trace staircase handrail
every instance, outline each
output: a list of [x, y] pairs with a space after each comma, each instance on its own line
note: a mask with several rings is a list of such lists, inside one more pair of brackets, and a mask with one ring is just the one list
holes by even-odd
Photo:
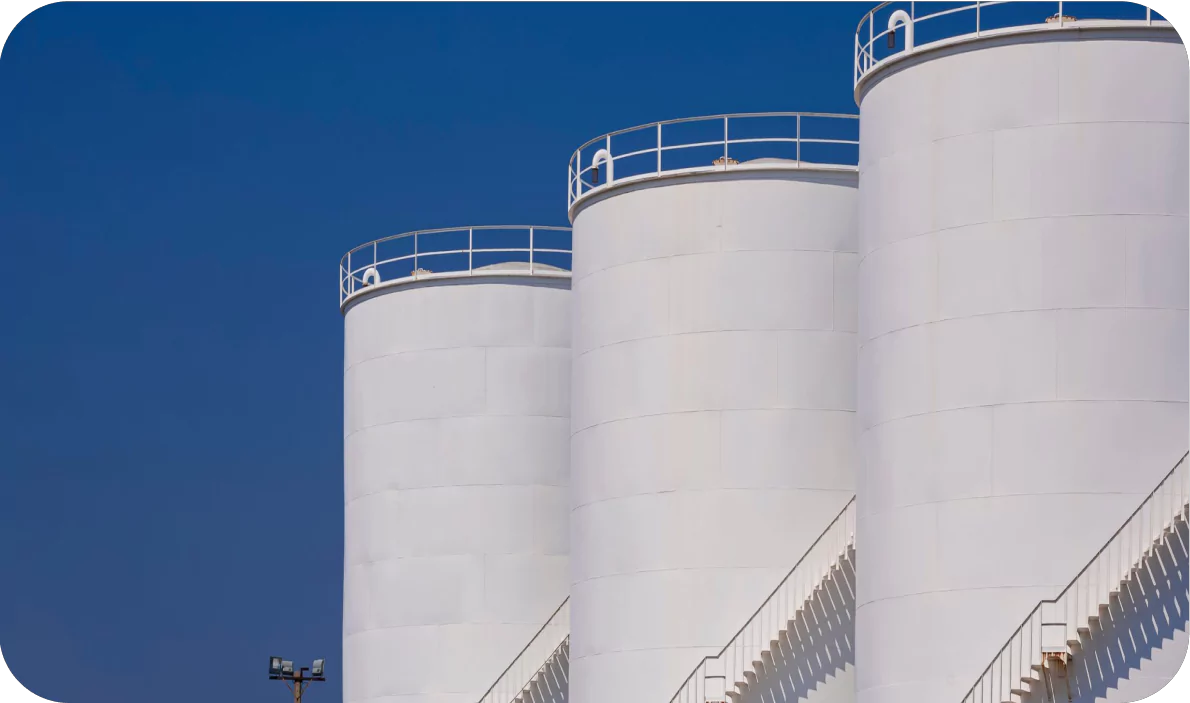
[[[963, 698], [963, 703], [1000, 703], [1011, 699], [1003, 694], [1021, 686], [1019, 679], [1048, 652], [1058, 653], [1066, 651], [1067, 640], [1083, 620], [1097, 614], [1098, 607], [1105, 603], [1113, 588], [1125, 578], [1124, 568], [1130, 569], [1173, 522], [1190, 500], [1190, 473], [1186, 469], [1187, 451], [1061, 592], [1053, 598], [1040, 601], [1000, 649]], [[1063, 620], [1050, 622], [1045, 616], [1048, 605], [1050, 613], [1058, 612]], [[1159, 507], [1170, 508], [1158, 516], [1153, 513]], [[1118, 547], [1112, 555], [1112, 546]]]
[[[569, 637], [569, 597], [568, 595], [547, 620], [483, 695], [478, 703], [510, 703], [529, 684], [545, 662], [549, 661]], [[561, 628], [561, 635], [556, 642], [546, 636], [547, 631], [555, 631]], [[525, 676], [524, 666], [528, 663], [534, 667]], [[510, 689], [509, 685], [519, 680], [519, 686]], [[542, 651], [546, 645], [549, 648]], [[506, 695], [511, 691], [513, 695]]]
[[[684, 681], [671, 699], [670, 703], [706, 703], [705, 688], [702, 700], [682, 698], [684, 693], [697, 694], [699, 670], [705, 671], [708, 662], [721, 659], [735, 646], [738, 657], [726, 664], [723, 676], [726, 688], [735, 682], [728, 680], [753, 661], [748, 655], [758, 656], [812, 594], [814, 589], [830, 571], [844, 550], [854, 544], [856, 528], [856, 499], [854, 495], [814, 541], [745, 623], [716, 655], [705, 656]], [[820, 546], [827, 550], [825, 558], [810, 564], [806, 562]], [[786, 606], [782, 611], [769, 607], [775, 604]], [[760, 627], [751, 627], [762, 624], [772, 629], [762, 631]], [[803, 564], [808, 569], [798, 573]]]

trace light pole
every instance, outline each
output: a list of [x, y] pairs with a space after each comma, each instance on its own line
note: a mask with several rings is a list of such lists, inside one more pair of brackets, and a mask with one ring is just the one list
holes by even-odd
[[[284, 660], [280, 657], [270, 657], [269, 672], [269, 680], [283, 680], [292, 693], [295, 703], [301, 703], [304, 692], [312, 681], [325, 681], [324, 672], [325, 659], [315, 659], [310, 667], [301, 667], [295, 675], [293, 662], [289, 660]], [[307, 670], [311, 673], [306, 675]]]

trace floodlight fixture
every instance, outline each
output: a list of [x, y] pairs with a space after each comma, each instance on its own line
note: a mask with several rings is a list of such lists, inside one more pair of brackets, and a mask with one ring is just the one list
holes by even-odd
[[296, 668], [293, 661], [274, 656], [269, 656], [269, 680], [279, 680], [285, 683], [292, 694], [294, 703], [302, 703], [302, 698], [310, 684], [315, 681], [325, 681], [325, 658], [315, 659], [310, 667], [304, 667]]

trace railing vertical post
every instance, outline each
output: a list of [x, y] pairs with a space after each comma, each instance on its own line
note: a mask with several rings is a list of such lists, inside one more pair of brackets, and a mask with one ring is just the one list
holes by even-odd
[[582, 194], [582, 185], [581, 174], [582, 170], [581, 161], [581, 149], [575, 152], [575, 199], [577, 200]]
[[416, 275], [416, 273], [419, 269], [418, 260], [419, 249], [418, 240], [418, 234], [416, 231], [414, 234], [414, 259], [413, 274]]
[[976, 36], [980, 36], [981, 32], [981, 4], [980, 0], [975, 3], [976, 15]]
[[469, 228], [468, 255], [468, 269], [469, 275], [473, 275], [473, 253], [474, 249], [473, 242], [473, 228]]
[[1058, 5], [1058, 26], [1060, 27], [1064, 26], [1064, 22], [1063, 1], [1059, 0]]
[[529, 272], [532, 276], [534, 268], [534, 228], [530, 226], [529, 231]]
[[868, 13], [868, 50], [864, 53], [868, 55], [868, 70], [872, 70], [872, 64], [876, 58], [876, 11], [874, 10]]
[[801, 139], [801, 114], [799, 113], [796, 117], [796, 137], [795, 141], [797, 166], [800, 167], [801, 163], [801, 148], [802, 144]]
[[724, 170], [727, 170], [728, 164], [728, 117], [724, 117], [723, 127], [724, 143], [723, 145], [724, 149], [723, 155], [724, 159]]
[[351, 252], [348, 252], [347, 257], [347, 265], [348, 287], [349, 294], [354, 293], [354, 276], [352, 272], [351, 259]]
[[1152, 24], [1152, 12], [1151, 8], [1146, 7], [1146, 22], [1150, 27]]
[[662, 127], [661, 123], [657, 123], [657, 173], [659, 176], [662, 172]]

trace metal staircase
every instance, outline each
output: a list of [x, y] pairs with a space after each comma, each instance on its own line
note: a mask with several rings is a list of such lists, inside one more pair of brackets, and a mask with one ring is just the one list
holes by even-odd
[[568, 679], [570, 616], [569, 601], [567, 597], [525, 647], [485, 693], [478, 703], [565, 703], [568, 699]]
[[1190, 512], [1190, 472], [1187, 468], [1187, 454], [1182, 458], [1057, 598], [1038, 603], [963, 698], [963, 703], [1075, 703], [1103, 698], [1177, 631], [1187, 629], [1188, 516]]
[[854, 496], [758, 609], [717, 655], [705, 657], [680, 687], [669, 703], [702, 703], [731, 700], [735, 703], [795, 701], [854, 662], [852, 646], [854, 627], [856, 510]]

